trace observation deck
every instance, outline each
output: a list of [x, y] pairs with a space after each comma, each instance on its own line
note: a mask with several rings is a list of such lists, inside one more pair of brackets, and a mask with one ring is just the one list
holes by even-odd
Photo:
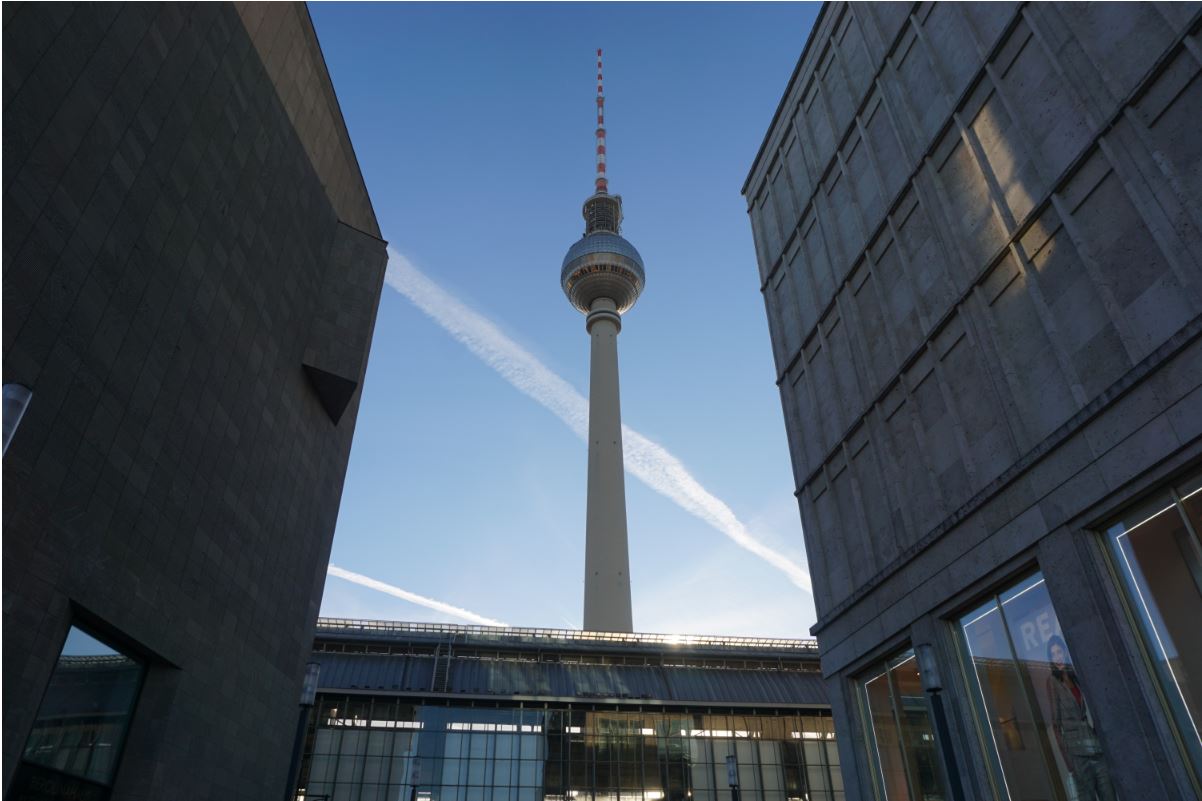
[[646, 284], [643, 261], [636, 248], [619, 234], [622, 215], [621, 197], [598, 193], [587, 199], [582, 210], [586, 225], [585, 235], [570, 247], [564, 259], [561, 272], [561, 285], [570, 302], [578, 309], [587, 314], [595, 301], [601, 298], [608, 298], [613, 301], [619, 314], [624, 312], [634, 305]]

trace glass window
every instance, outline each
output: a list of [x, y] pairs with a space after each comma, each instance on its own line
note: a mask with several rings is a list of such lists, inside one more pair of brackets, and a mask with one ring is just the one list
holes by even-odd
[[875, 775], [878, 794], [888, 801], [942, 801], [945, 795], [937, 761], [934, 737], [925, 696], [920, 681], [914, 650], [909, 650], [880, 665], [860, 683], [871, 760], [876, 766]]
[[960, 626], [972, 676], [969, 684], [978, 692], [978, 712], [985, 721], [987, 742], [991, 743], [1000, 768], [1002, 789], [1013, 801], [1111, 801], [1115, 798], [1084, 690], [1077, 677], [1042, 575], [1038, 572], [961, 617]]
[[1202, 615], [1202, 541], [1198, 538], [1202, 527], [1202, 475], [1112, 526], [1106, 534], [1126, 588], [1129, 604], [1141, 625], [1146, 646], [1180, 738], [1198, 773], [1202, 773], [1202, 736], [1198, 733], [1202, 722], [1202, 637], [1197, 636]]
[[31, 391], [23, 385], [12, 383], [3, 385], [3, 452], [6, 452], [10, 442], [29, 404], [31, 397]]
[[[423, 757], [416, 801], [521, 801], [535, 791], [539, 801], [729, 801], [725, 755], [736, 754], [743, 801], [842, 801], [830, 716], [777, 716], [665, 715], [569, 710], [506, 710], [471, 708], [404, 708], [403, 720], [422, 727], [416, 731], [395, 730], [377, 715], [381, 699], [322, 696], [302, 768], [308, 798], [325, 795], [335, 798], [383, 797], [408, 801], [412, 789], [409, 756]], [[361, 724], [347, 714], [369, 703], [372, 719]], [[533, 731], [513, 731], [518, 720]]]
[[[79, 797], [91, 797], [71, 782], [72, 777], [105, 786], [111, 786], [144, 672], [142, 663], [73, 626], [69, 632], [43, 698], [22, 755], [23, 764], [13, 782], [13, 787], [19, 788], [29, 781], [44, 787], [52, 785], [65, 797], [74, 791]], [[23, 791], [13, 790], [10, 795], [20, 797]]]

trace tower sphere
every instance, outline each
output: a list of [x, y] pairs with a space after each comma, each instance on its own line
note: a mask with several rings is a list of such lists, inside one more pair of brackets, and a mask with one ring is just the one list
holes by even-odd
[[585, 236], [572, 245], [564, 259], [561, 275], [561, 285], [570, 302], [582, 312], [588, 313], [594, 301], [600, 298], [610, 298], [615, 304], [619, 313], [625, 312], [634, 304], [644, 288], [645, 277], [642, 259], [634, 246], [618, 234], [600, 232]]
[[645, 279], [643, 262], [636, 248], [619, 234], [622, 213], [620, 197], [597, 193], [585, 202], [583, 212], [586, 223], [585, 235], [570, 247], [564, 259], [561, 274], [561, 285], [570, 302], [587, 315], [596, 299], [609, 298], [615, 303], [617, 313], [623, 313], [633, 305], [643, 290]]

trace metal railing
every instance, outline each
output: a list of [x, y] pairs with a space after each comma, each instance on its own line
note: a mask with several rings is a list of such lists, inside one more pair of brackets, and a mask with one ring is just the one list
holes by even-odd
[[80, 655], [64, 655], [59, 656], [58, 666], [64, 668], [84, 668], [102, 666], [136, 666], [137, 662], [133, 659], [122, 654]]
[[818, 645], [815, 639], [799, 639], [646, 633], [601, 632], [566, 629], [509, 627], [349, 619], [343, 618], [319, 618], [317, 622], [317, 634], [348, 632], [385, 635], [432, 634], [447, 636], [466, 635], [474, 639], [487, 639], [511, 641], [542, 642], [560, 641], [581, 644], [625, 644], [736, 649], [784, 650], [818, 655]]

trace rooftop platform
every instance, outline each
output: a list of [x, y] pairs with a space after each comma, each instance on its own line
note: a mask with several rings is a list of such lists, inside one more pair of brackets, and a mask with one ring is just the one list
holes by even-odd
[[324, 618], [318, 620], [313, 659], [322, 665], [320, 687], [325, 692], [342, 691], [496, 700], [574, 702], [645, 706], [826, 707], [828, 703], [819, 670], [817, 646], [815, 640], [603, 632], [534, 628], [472, 626]]

